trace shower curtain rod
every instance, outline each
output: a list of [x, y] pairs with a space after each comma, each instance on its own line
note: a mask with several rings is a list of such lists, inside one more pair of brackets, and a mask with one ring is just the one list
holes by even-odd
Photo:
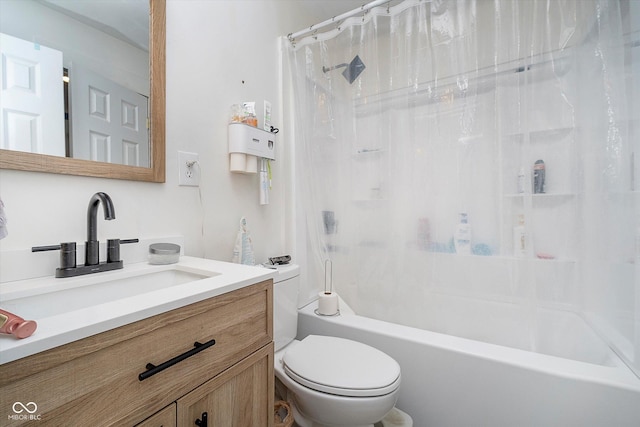
[[288, 38], [292, 43], [297, 38], [314, 32], [321, 28], [323, 28], [333, 24], [338, 23], [345, 19], [370, 10], [373, 8], [386, 3], [391, 3], [391, 0], [375, 0], [360, 7], [329, 19], [317, 24], [312, 25], [308, 28], [297, 32], [288, 34]]

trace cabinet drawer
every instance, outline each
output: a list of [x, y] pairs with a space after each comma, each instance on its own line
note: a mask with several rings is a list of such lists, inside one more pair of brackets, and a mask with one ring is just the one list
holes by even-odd
[[176, 411], [176, 404], [172, 403], [167, 407], [149, 418], [138, 424], [134, 427], [177, 427], [176, 421], [177, 414]]
[[[36, 402], [42, 421], [58, 424], [91, 425], [134, 424], [143, 420], [224, 370], [272, 341], [272, 283], [270, 280], [159, 315], [23, 359], [0, 366], [0, 378], [10, 374], [13, 380], [1, 382], [2, 413], [9, 413], [13, 402]], [[194, 348], [194, 342], [205, 343], [215, 339], [215, 344], [143, 380], [138, 375], [147, 371], [147, 364], [159, 365]], [[24, 372], [23, 377], [15, 378], [15, 372]]]

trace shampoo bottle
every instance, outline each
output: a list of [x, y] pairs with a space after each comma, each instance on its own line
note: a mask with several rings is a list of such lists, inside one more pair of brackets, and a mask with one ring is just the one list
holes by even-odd
[[524, 167], [521, 166], [517, 177], [517, 193], [521, 193], [520, 194], [525, 192], [525, 174]]
[[33, 334], [37, 327], [36, 321], [26, 320], [12, 313], [0, 309], [0, 333], [5, 334], [11, 334], [20, 339], [28, 337]]
[[454, 237], [454, 241], [455, 249], [457, 254], [466, 255], [471, 255], [471, 232], [470, 225], [468, 221], [467, 213], [460, 213], [460, 221], [457, 227]]
[[533, 172], [533, 194], [540, 194], [545, 193], [545, 181], [546, 169], [545, 164], [543, 160], [537, 160], [534, 165]]
[[514, 256], [520, 258], [525, 257], [526, 253], [527, 242], [526, 233], [524, 222], [524, 215], [520, 214], [518, 217], [518, 223], [513, 229], [513, 238], [514, 252]]

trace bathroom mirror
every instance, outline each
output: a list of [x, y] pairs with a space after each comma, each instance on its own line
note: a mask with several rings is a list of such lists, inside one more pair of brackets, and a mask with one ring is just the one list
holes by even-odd
[[148, 109], [150, 142], [149, 158], [151, 167], [141, 167], [102, 162], [50, 155], [0, 149], [0, 168], [29, 171], [96, 177], [153, 182], [165, 182], [165, 44], [166, 0], [149, 0], [150, 9], [149, 34], [149, 105]]

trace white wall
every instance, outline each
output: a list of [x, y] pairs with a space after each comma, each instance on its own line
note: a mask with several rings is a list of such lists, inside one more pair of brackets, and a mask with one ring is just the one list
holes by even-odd
[[[278, 160], [273, 163], [273, 187], [270, 206], [259, 206], [258, 177], [228, 173], [226, 127], [229, 105], [244, 101], [272, 101], [274, 122], [279, 125], [283, 116], [280, 100], [280, 65], [278, 37], [299, 29], [315, 20], [303, 13], [300, 3], [293, 1], [196, 0], [192, 1], [167, 0], [167, 179], [165, 184], [134, 182], [6, 170], [0, 170], [0, 196], [5, 204], [9, 235], [0, 242], [0, 251], [26, 249], [32, 246], [71, 241], [84, 242], [86, 238], [86, 210], [91, 195], [98, 191], [108, 192], [114, 202], [118, 219], [112, 221], [98, 220], [98, 238], [102, 241], [108, 238], [149, 238], [177, 234], [185, 236], [185, 254], [230, 261], [240, 217], [246, 215], [252, 236], [257, 261], [287, 252], [286, 237], [289, 228], [285, 209], [288, 199], [284, 191], [286, 152], [283, 148], [287, 132], [282, 128], [278, 138]], [[177, 183], [177, 150], [199, 153], [202, 173], [201, 187], [180, 187]], [[32, 254], [34, 264], [41, 254]]]

